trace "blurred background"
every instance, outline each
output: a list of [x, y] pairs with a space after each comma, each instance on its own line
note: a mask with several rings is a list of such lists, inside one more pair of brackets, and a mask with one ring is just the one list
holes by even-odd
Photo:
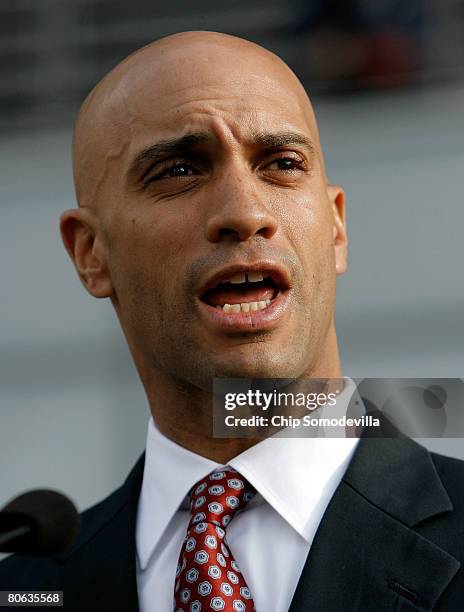
[[[133, 50], [161, 36], [188, 29], [218, 30], [248, 38], [278, 53], [300, 77], [314, 101], [330, 179], [346, 187], [350, 258], [350, 271], [338, 283], [337, 323], [344, 374], [355, 377], [464, 377], [463, 188], [464, 158], [464, 2], [460, 0], [281, 0], [220, 2], [208, 0], [166, 2], [133, 0], [2, 0], [0, 7], [0, 276], [0, 505], [27, 488], [47, 486], [66, 491], [82, 510], [119, 486], [144, 448], [149, 413], [146, 400], [109, 301], [95, 300], [83, 290], [60, 241], [58, 226], [59, 212], [75, 205], [71, 174], [70, 145], [73, 118], [86, 93], [111, 68]], [[464, 442], [456, 439], [423, 441], [430, 447], [464, 459]]]

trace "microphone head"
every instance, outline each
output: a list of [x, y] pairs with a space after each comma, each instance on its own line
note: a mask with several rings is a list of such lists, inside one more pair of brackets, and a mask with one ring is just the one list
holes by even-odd
[[31, 528], [29, 533], [14, 539], [7, 546], [2, 547], [3, 552], [17, 552], [22, 554], [45, 555], [62, 552], [71, 546], [78, 532], [80, 524], [79, 514], [71, 500], [57, 491], [46, 489], [38, 489], [26, 492], [15, 498], [6, 505], [0, 513], [0, 527], [16, 528], [28, 524]]

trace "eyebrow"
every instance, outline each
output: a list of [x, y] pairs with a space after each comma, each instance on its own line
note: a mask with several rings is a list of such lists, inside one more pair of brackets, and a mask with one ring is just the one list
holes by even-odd
[[[187, 134], [179, 138], [168, 139], [158, 142], [141, 151], [136, 155], [131, 164], [129, 170], [129, 175], [136, 175], [142, 170], [151, 162], [155, 162], [161, 159], [183, 154], [209, 142], [213, 141], [211, 134], [200, 132]], [[251, 140], [251, 144], [258, 145], [271, 149], [292, 145], [292, 144], [303, 145], [309, 152], [312, 158], [315, 152], [315, 148], [311, 139], [300, 132], [284, 131], [285, 132], [267, 133], [258, 133], [253, 136]]]
[[302, 145], [308, 149], [311, 154], [314, 154], [315, 150], [314, 144], [310, 138], [298, 132], [284, 131], [286, 132], [256, 134], [254, 138], [254, 143], [270, 148], [276, 148], [296, 144]]

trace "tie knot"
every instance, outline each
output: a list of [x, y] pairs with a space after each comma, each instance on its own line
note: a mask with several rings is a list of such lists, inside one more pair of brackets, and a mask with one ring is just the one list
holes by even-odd
[[255, 494], [256, 490], [241, 474], [231, 467], [214, 470], [195, 484], [190, 491], [190, 507], [192, 516], [189, 527], [201, 523], [211, 523], [224, 529], [236, 514], [245, 507]]

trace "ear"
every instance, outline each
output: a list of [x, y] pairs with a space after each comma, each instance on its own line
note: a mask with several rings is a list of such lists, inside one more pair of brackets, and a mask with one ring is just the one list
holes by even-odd
[[113, 293], [113, 287], [108, 269], [102, 233], [99, 229], [99, 224], [96, 214], [88, 208], [75, 208], [63, 212], [60, 218], [60, 228], [62, 240], [69, 255], [84, 286], [91, 295], [98, 298], [110, 297]]
[[345, 194], [343, 188], [338, 185], [328, 185], [327, 188], [328, 197], [332, 207], [334, 219], [333, 234], [336, 268], [336, 273], [340, 275], [346, 272], [348, 255], [348, 241], [346, 229], [345, 212]]

